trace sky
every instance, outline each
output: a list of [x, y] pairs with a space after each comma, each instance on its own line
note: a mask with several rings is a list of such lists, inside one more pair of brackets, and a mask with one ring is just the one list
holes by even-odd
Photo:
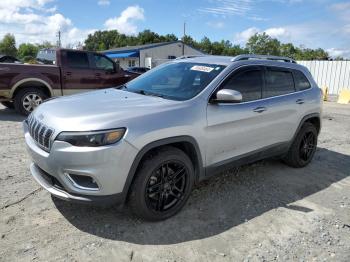
[[236, 44], [244, 45], [249, 37], [254, 34], [264, 32], [278, 39], [282, 42], [291, 42], [296, 45], [312, 48], [320, 47], [328, 51], [331, 56], [342, 56], [350, 59], [350, 1], [323, 0], [191, 0], [50, 0], [0, 0], [0, 39], [7, 33], [14, 34], [18, 44], [25, 42], [40, 43], [46, 40], [53, 42], [57, 40], [56, 34], [59, 29], [62, 33], [62, 45], [74, 45], [85, 40], [88, 34], [98, 30], [111, 30], [116, 29], [120, 32], [130, 35], [136, 34], [145, 29], [149, 29], [160, 34], [173, 33], [179, 37], [183, 35], [183, 23], [186, 22], [186, 33], [195, 39], [200, 41], [205, 35], [212, 40], [229, 40]]

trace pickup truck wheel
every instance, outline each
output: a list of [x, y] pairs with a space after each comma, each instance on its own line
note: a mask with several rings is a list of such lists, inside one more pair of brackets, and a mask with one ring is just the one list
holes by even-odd
[[42, 90], [35, 88], [27, 88], [19, 91], [16, 95], [14, 101], [14, 103], [16, 111], [24, 115], [28, 115], [47, 98], [47, 96]]
[[316, 151], [317, 145], [317, 139], [318, 133], [316, 127], [311, 123], [304, 123], [302, 127], [297, 135], [290, 148], [289, 151], [283, 160], [286, 164], [292, 167], [300, 168], [308, 165], [311, 161]]
[[131, 187], [131, 191], [129, 197], [129, 204], [133, 213], [146, 220], [157, 221], [166, 219], [178, 213], [188, 200], [194, 183], [194, 169], [191, 161], [187, 155], [181, 150], [173, 147], [165, 147], [146, 158], [141, 164], [136, 175], [136, 177]]
[[4, 101], [6, 102], [1, 102], [1, 104], [7, 108], [12, 109], [14, 109], [14, 103], [9, 101]]

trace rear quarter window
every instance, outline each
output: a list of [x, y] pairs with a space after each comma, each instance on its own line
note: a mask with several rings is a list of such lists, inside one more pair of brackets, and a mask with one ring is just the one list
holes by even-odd
[[311, 88], [311, 85], [306, 76], [301, 71], [295, 70], [294, 71], [294, 78], [296, 89], [300, 91], [303, 90], [305, 90]]
[[295, 90], [292, 72], [288, 70], [276, 69], [267, 69], [265, 75], [265, 86], [263, 90], [263, 97], [265, 98], [282, 95], [291, 93], [295, 92]]

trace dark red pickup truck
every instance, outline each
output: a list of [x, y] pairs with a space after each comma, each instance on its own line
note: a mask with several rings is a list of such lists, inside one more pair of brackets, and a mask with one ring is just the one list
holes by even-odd
[[32, 65], [4, 63], [0, 64], [0, 102], [7, 107], [14, 108], [19, 112], [23, 114], [28, 115], [32, 110], [46, 99], [57, 96], [68, 95], [95, 89], [113, 87], [124, 84], [138, 75], [126, 72], [117, 65], [111, 59], [100, 53], [65, 49], [49, 50], [48, 52], [52, 52], [53, 61], [53, 65]]

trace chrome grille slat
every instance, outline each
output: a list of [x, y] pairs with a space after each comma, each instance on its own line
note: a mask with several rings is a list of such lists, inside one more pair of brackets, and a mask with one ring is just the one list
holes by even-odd
[[50, 151], [51, 145], [51, 137], [54, 132], [54, 130], [53, 129], [48, 127], [42, 123], [38, 120], [32, 114], [30, 114], [27, 120], [28, 128], [30, 135], [35, 141], [38, 145], [46, 151]]

